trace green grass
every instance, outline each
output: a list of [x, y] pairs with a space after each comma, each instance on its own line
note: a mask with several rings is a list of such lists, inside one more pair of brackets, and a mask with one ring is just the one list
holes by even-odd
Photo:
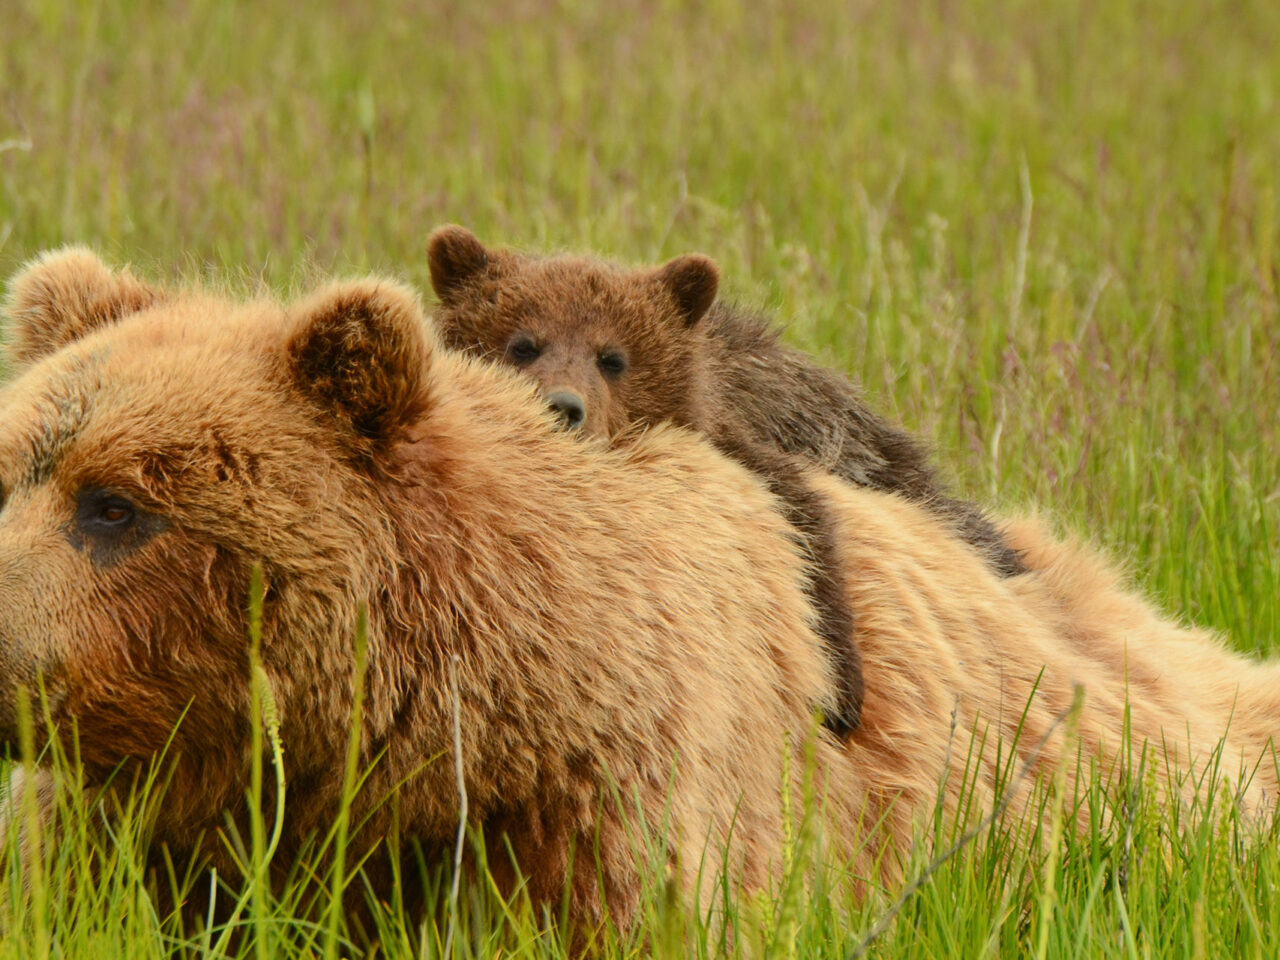
[[[423, 877], [426, 913], [408, 910], [396, 894], [369, 896], [357, 870], [344, 869], [340, 852], [347, 814], [345, 804], [329, 832], [284, 869], [285, 883], [269, 885], [274, 845], [267, 839], [274, 810], [253, 818], [249, 840], [228, 829], [219, 838], [238, 853], [239, 873], [213, 878], [185, 863], [143, 866], [150, 809], [164, 802], [164, 758], [87, 803], [70, 800], [80, 782], [75, 758], [54, 746], [45, 758], [64, 788], [48, 822], [39, 826], [33, 794], [16, 786], [9, 802], [29, 829], [23, 855], [16, 821], [0, 832], [0, 957], [148, 957], [333, 958], [362, 954], [367, 938], [344, 925], [341, 907], [365, 897], [379, 941], [373, 955], [395, 958], [565, 958], [573, 941], [602, 957], [763, 957], [811, 958], [1030, 955], [1047, 957], [1142, 956], [1274, 956], [1280, 942], [1279, 867], [1275, 826], [1249, 819], [1226, 791], [1205, 786], [1187, 803], [1161, 801], [1158, 794], [1159, 751], [1134, 749], [1114, 768], [1036, 784], [1025, 810], [998, 806], [991, 816], [968, 810], [969, 831], [937, 810], [922, 826], [902, 873], [911, 883], [854, 896], [843, 870], [823, 857], [821, 800], [805, 770], [791, 770], [808, 813], [787, 838], [783, 863], [772, 888], [744, 896], [718, 876], [702, 910], [689, 908], [660, 867], [668, 861], [660, 842], [636, 829], [636, 856], [653, 864], [634, 929], [576, 931], [523, 896], [499, 897], [482, 861], [452, 899], [448, 863], [410, 862], [405, 869]], [[263, 750], [255, 759], [263, 777], [274, 770], [270, 706], [260, 702], [253, 719]], [[976, 771], [979, 752], [1000, 748], [957, 730], [955, 747]], [[1016, 787], [1026, 772], [1006, 762], [1000, 780]], [[199, 908], [182, 912], [158, 905], [204, 898]], [[261, 796], [257, 775], [249, 794]]]
[[[539, 0], [296, 4], [18, 0], [0, 8], [0, 277], [46, 246], [84, 241], [155, 276], [228, 275], [284, 291], [315, 275], [378, 269], [426, 285], [425, 234], [444, 220], [465, 223], [487, 240], [541, 249], [573, 247], [644, 262], [699, 248], [722, 264], [728, 295], [773, 309], [796, 342], [861, 380], [876, 405], [930, 438], [957, 489], [1005, 511], [1035, 509], [1107, 547], [1164, 609], [1223, 632], [1237, 648], [1268, 653], [1280, 646], [1280, 57], [1280, 5], [1267, 0], [843, 3], [803, 0], [593, 3]], [[1137, 792], [1126, 815], [1066, 841], [1054, 875], [1055, 907], [1046, 919], [1035, 860], [1011, 866], [984, 837], [933, 875], [874, 949], [884, 956], [1023, 954], [1044, 943], [1049, 956], [1272, 955], [1280, 905], [1276, 843], [1242, 843], [1247, 828], [1229, 816], [1213, 831]], [[0, 909], [1, 955], [27, 956], [53, 941], [65, 956], [160, 955], [168, 941], [140, 895], [130, 838], [96, 854], [86, 832], [50, 855], [48, 901], [34, 916], [11, 883]], [[841, 956], [894, 894], [850, 906], [812, 890], [734, 911], [746, 927], [732, 949], [781, 956]], [[504, 910], [474, 888], [466, 892], [466, 955], [555, 956], [534, 915]], [[657, 892], [636, 952], [714, 956], [718, 941]], [[324, 934], [308, 941], [274, 903], [255, 907], [291, 930], [271, 950], [324, 953]]]

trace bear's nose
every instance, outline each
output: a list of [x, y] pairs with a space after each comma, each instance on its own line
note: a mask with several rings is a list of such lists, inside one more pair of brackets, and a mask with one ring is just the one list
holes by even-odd
[[564, 428], [570, 430], [575, 430], [581, 427], [585, 420], [585, 402], [581, 396], [571, 391], [556, 391], [547, 396], [547, 402], [552, 411], [556, 414]]

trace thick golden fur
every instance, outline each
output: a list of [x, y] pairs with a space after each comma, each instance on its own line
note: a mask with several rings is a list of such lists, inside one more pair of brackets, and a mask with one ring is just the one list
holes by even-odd
[[[575, 917], [598, 914], [594, 847], [613, 916], [625, 923], [635, 905], [640, 873], [614, 790], [666, 838], [685, 881], [734, 834], [730, 869], [747, 886], [765, 882], [779, 863], [783, 831], [779, 787], [784, 751], [798, 764], [814, 704], [829, 704], [834, 688], [805, 593], [806, 568], [777, 505], [756, 477], [682, 429], [658, 428], [616, 451], [559, 433], [528, 385], [510, 373], [439, 348], [411, 291], [380, 279], [333, 285], [295, 304], [241, 303], [198, 292], [155, 293], [139, 313], [81, 313], [77, 276], [103, 279], [79, 252], [40, 259], [11, 284], [10, 315], [22, 367], [0, 396], [0, 732], [13, 740], [15, 685], [43, 679], [55, 720], [76, 723], [91, 786], [123, 759], [148, 759], [188, 707], [176, 740], [177, 770], [154, 834], [180, 857], [227, 811], [241, 818], [249, 757], [245, 597], [251, 564], [261, 562], [267, 583], [263, 657], [280, 712], [288, 792], [281, 862], [335, 816], [352, 689], [354, 624], [363, 603], [371, 620], [362, 760], [381, 757], [353, 813], [373, 815], [356, 844], [386, 835], [389, 811], [372, 807], [399, 781], [399, 830], [435, 850], [450, 845], [459, 815], [452, 761], [450, 666], [457, 657], [463, 761], [472, 822], [484, 826], [500, 874], [505, 831], [537, 898], [556, 904], [570, 869]], [[1126, 691], [1136, 739], [1176, 744], [1179, 757], [1201, 762], [1229, 725], [1227, 772], [1263, 757], [1280, 701], [1280, 673], [1224, 652], [1211, 637], [1164, 622], [1085, 552], [1056, 543], [1032, 524], [1009, 528], [1034, 572], [1004, 579], [920, 505], [814, 473], [810, 480], [830, 501], [868, 679], [863, 725], [846, 744], [818, 732], [816, 773], [834, 815], [831, 853], [870, 875], [884, 846], [901, 853], [946, 772], [948, 805], [955, 807], [973, 726], [1010, 738], [1043, 669], [1019, 744], [1028, 750], [1084, 682], [1083, 743], [1104, 760], [1120, 748]], [[1246, 798], [1275, 797], [1275, 768], [1264, 762]], [[977, 796], [992, 802], [995, 750], [982, 756]], [[127, 530], [117, 524], [119, 500], [136, 509]]]
[[[994, 802], [996, 736], [1012, 743], [1020, 723], [1019, 750], [1024, 756], [1049, 733], [1048, 747], [1032, 768], [1052, 767], [1059, 759], [1062, 729], [1053, 722], [1071, 703], [1075, 682], [1084, 685], [1084, 703], [1079, 730], [1085, 760], [1098, 760], [1104, 772], [1122, 756], [1126, 706], [1133, 750], [1153, 749], [1162, 769], [1166, 756], [1178, 772], [1202, 774], [1222, 741], [1220, 772], [1242, 788], [1241, 798], [1255, 814], [1267, 811], [1277, 796], [1277, 774], [1271, 746], [1280, 707], [1280, 664], [1262, 664], [1226, 650], [1212, 634], [1172, 624], [1127, 588], [1093, 551], [1057, 541], [1034, 521], [1006, 525], [1011, 544], [1026, 556], [1032, 573], [1014, 579], [1000, 578], [959, 542], [939, 536], [937, 520], [910, 503], [814, 477], [840, 507], [841, 553], [851, 578], [867, 687], [863, 725], [843, 761], [831, 761], [831, 795], [871, 799], [873, 812], [890, 801], [891, 843], [901, 845], [914, 818], [936, 801], [939, 780], [947, 776], [944, 800], [953, 814], [959, 801], [971, 730], [985, 731], [989, 738], [976, 781], [978, 811]], [[1171, 787], [1170, 798], [1195, 788], [1189, 780]], [[956, 742], [947, 740], [953, 709], [956, 714]], [[1038, 692], [1023, 716], [1033, 685]]]

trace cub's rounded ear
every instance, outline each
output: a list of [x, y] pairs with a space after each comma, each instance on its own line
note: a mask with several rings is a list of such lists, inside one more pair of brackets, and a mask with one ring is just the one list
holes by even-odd
[[674, 300], [680, 316], [688, 326], [693, 326], [702, 318], [714, 301], [718, 291], [719, 271], [714, 261], [705, 255], [695, 253], [677, 257], [655, 271], [655, 278], [667, 291]]
[[415, 293], [408, 288], [386, 280], [370, 279], [330, 284], [290, 308], [289, 313], [296, 323], [285, 344], [289, 374], [299, 392], [336, 420], [360, 455], [370, 455], [383, 451], [402, 436], [404, 428], [419, 416], [427, 404], [427, 379], [433, 339]]
[[490, 265], [490, 257], [488, 251], [475, 235], [459, 225], [445, 225], [434, 230], [428, 239], [428, 261], [433, 289], [441, 301], [446, 304], [454, 303], [463, 286], [476, 277]]
[[70, 247], [38, 255], [11, 280], [4, 312], [8, 319], [8, 357], [16, 365], [25, 366], [123, 317], [150, 307], [164, 298], [162, 293], [133, 277], [126, 268], [116, 273], [109, 269], [96, 254], [86, 248]]

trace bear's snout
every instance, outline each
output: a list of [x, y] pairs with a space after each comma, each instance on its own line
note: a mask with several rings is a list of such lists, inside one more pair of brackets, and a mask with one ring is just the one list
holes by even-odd
[[558, 390], [548, 394], [546, 398], [548, 406], [556, 415], [565, 430], [576, 430], [581, 428], [586, 418], [586, 406], [585, 401], [578, 393], [568, 390]]

